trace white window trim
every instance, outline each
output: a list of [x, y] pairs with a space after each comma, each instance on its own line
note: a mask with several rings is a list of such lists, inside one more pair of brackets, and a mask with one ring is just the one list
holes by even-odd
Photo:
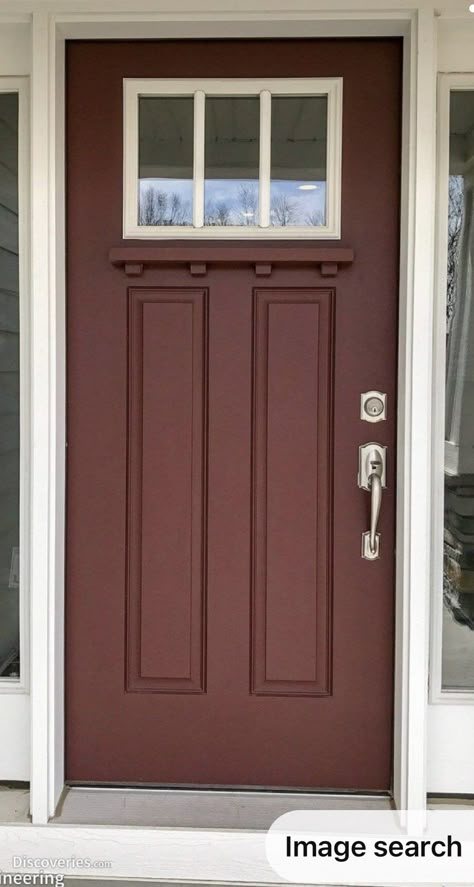
[[19, 331], [20, 353], [20, 477], [19, 516], [19, 562], [20, 584], [19, 593], [20, 679], [0, 677], [0, 695], [9, 694], [28, 693], [29, 686], [29, 500], [30, 454], [29, 450], [30, 432], [30, 403], [31, 391], [29, 367], [30, 361], [29, 314], [30, 310], [29, 289], [30, 261], [29, 247], [30, 239], [30, 201], [29, 197], [30, 185], [29, 169], [30, 163], [29, 122], [29, 82], [26, 76], [8, 77], [0, 76], [0, 93], [18, 93], [18, 213], [19, 235]]
[[[342, 78], [249, 79], [124, 79], [124, 166], [123, 189], [123, 238], [144, 239], [196, 238], [201, 239], [296, 239], [314, 240], [341, 239], [342, 115]], [[304, 95], [327, 96], [327, 148], [326, 225], [318, 227], [302, 226], [270, 227], [270, 181], [271, 95]], [[142, 226], [137, 224], [138, 192], [138, 140], [139, 134], [138, 99], [143, 96], [194, 96], [194, 226]], [[259, 194], [260, 226], [204, 226], [204, 130], [205, 96], [231, 96], [246, 95], [260, 97], [260, 155]]]
[[433, 468], [434, 472], [432, 525], [433, 529], [432, 602], [430, 674], [430, 704], [474, 705], [474, 691], [449, 689], [442, 688], [443, 596], [444, 502], [445, 426], [446, 393], [445, 388], [446, 366], [446, 295], [447, 285], [449, 162], [450, 110], [450, 95], [452, 91], [474, 90], [474, 74], [439, 74], [438, 86], [437, 143], [438, 148], [436, 234], [436, 267], [434, 323], [433, 406]]

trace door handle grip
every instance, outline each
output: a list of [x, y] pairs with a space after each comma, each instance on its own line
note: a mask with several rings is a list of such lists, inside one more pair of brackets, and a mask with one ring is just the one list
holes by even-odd
[[359, 467], [358, 484], [360, 488], [369, 492], [371, 497], [370, 508], [370, 529], [362, 534], [362, 557], [367, 560], [377, 560], [380, 556], [380, 534], [378, 530], [378, 525], [382, 502], [383, 491], [386, 487], [386, 447], [377, 443], [372, 442], [359, 446]]
[[378, 552], [377, 533], [378, 522], [382, 503], [382, 483], [380, 475], [374, 472], [369, 476], [369, 481], [371, 496], [371, 508], [370, 531], [370, 536], [369, 543], [372, 556], [376, 556]]

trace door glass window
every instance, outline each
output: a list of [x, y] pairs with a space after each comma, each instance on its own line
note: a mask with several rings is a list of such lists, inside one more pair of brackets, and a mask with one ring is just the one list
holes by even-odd
[[19, 247], [18, 224], [19, 211], [18, 190], [18, 93], [0, 93], [0, 449], [1, 453], [0, 468], [0, 678], [19, 678], [20, 658], [19, 599], [19, 514], [20, 446], [19, 384], [20, 380], [19, 343]]
[[293, 96], [287, 97], [275, 96], [272, 102], [271, 131], [271, 189], [270, 216], [272, 226], [309, 226], [320, 227], [326, 225], [326, 163], [327, 141], [327, 97], [317, 96]]
[[207, 97], [205, 108], [205, 196], [204, 225], [209, 226], [223, 225], [254, 226], [258, 224], [259, 188], [259, 97], [219, 97]]
[[445, 452], [445, 498], [443, 598], [442, 686], [444, 690], [474, 690], [474, 276], [474, 230], [473, 207], [474, 173], [474, 92], [465, 90], [451, 92], [450, 115], [448, 226], [447, 307], [446, 347], [447, 351]]
[[139, 167], [138, 218], [140, 226], [176, 226], [191, 225], [193, 216], [193, 99], [189, 97], [140, 97], [139, 104]]
[[342, 80], [336, 79], [213, 81], [125, 80], [124, 237], [212, 236], [311, 237], [340, 238], [342, 123]]

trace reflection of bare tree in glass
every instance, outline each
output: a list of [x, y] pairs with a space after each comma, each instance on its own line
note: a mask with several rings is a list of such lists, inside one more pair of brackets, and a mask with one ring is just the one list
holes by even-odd
[[[473, 525], [474, 503], [474, 475], [464, 455], [460, 455], [456, 474], [445, 473], [444, 565], [443, 576], [443, 595], [444, 605], [451, 614], [455, 622], [474, 631], [474, 540]], [[462, 266], [462, 244], [464, 217], [466, 210], [466, 198], [463, 175], [450, 175], [448, 195], [448, 241], [446, 299], [448, 390], [448, 398], [454, 376], [457, 380], [459, 403], [466, 402], [469, 392], [465, 387], [466, 381], [462, 367], [459, 363], [459, 344], [458, 333], [453, 326], [454, 317], [459, 303], [459, 324], [463, 323], [463, 301], [469, 299], [465, 291], [466, 283], [459, 274]], [[455, 431], [453, 443], [460, 454], [464, 454], [472, 445], [469, 421]], [[458, 664], [462, 666], [462, 658], [457, 655]]]
[[277, 195], [271, 201], [271, 211], [270, 209], [271, 224], [278, 227], [290, 225], [296, 223], [298, 214], [298, 206], [295, 200], [285, 195]]
[[305, 224], [309, 226], [322, 227], [325, 223], [324, 213], [320, 210], [313, 210], [312, 212], [307, 214], [305, 218]]
[[189, 202], [183, 200], [181, 196], [176, 192], [168, 194], [151, 186], [140, 193], [139, 220], [139, 225], [175, 225], [179, 226], [191, 224], [191, 215]]
[[456, 176], [450, 175], [449, 180], [448, 219], [448, 250], [447, 273], [447, 314], [448, 332], [450, 327], [455, 308], [456, 294], [456, 278], [459, 261], [464, 204], [464, 181], [462, 176]]
[[232, 224], [230, 207], [223, 201], [218, 202], [214, 204], [214, 203], [210, 201], [206, 204], [205, 211], [204, 224], [211, 226], [226, 226]]
[[230, 204], [225, 201], [217, 201], [219, 202], [207, 201], [205, 208], [204, 221], [205, 225], [214, 226], [243, 225], [252, 226], [257, 224], [258, 195], [258, 191], [256, 187], [245, 183], [241, 183], [238, 189], [238, 193], [235, 202], [231, 199]]
[[154, 223], [153, 220], [155, 216], [155, 192], [151, 187], [146, 189], [146, 191], [140, 191], [139, 214], [139, 225], [150, 225]]
[[256, 225], [258, 204], [258, 191], [256, 187], [252, 185], [242, 183], [239, 188], [239, 198], [240, 210], [239, 214], [240, 218], [240, 224], [251, 226]]

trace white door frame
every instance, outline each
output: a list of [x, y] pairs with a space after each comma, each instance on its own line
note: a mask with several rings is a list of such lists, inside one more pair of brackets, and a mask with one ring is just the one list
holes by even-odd
[[347, 11], [348, 0], [333, 1], [330, 14], [323, 0], [312, 0], [309, 11], [293, 11], [276, 0], [276, 9], [237, 13], [212, 0], [193, 15], [176, 0], [173, 10], [154, 1], [154, 12], [84, 13], [79, 10], [57, 14], [33, 5], [32, 49], [32, 362], [33, 394], [32, 398], [31, 491], [31, 705], [32, 727], [31, 780], [33, 824], [45, 824], [53, 814], [64, 783], [64, 541], [65, 517], [65, 385], [64, 40], [83, 38], [142, 38], [181, 36], [369, 36], [400, 34], [405, 38], [400, 304], [397, 517], [396, 643], [394, 754], [394, 798], [399, 809], [424, 809], [426, 797], [426, 756], [430, 553], [432, 310], [435, 189], [435, 110], [436, 32], [434, 10], [423, 4], [394, 12], [379, 1], [371, 12]]

